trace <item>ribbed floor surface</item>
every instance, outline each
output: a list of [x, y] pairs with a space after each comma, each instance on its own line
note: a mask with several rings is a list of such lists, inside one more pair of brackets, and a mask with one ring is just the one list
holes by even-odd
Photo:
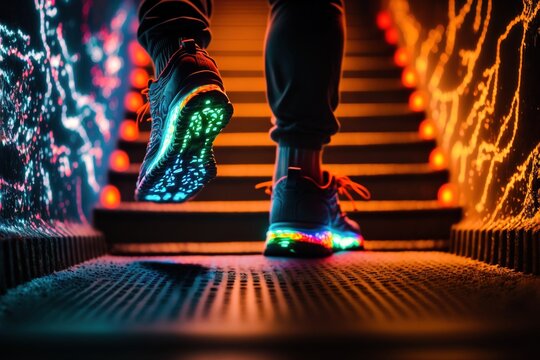
[[257, 256], [200, 256], [127, 258], [107, 256], [37, 280], [12, 290], [0, 300], [0, 319], [2, 324], [45, 323], [76, 323], [80, 325], [102, 323], [123, 325], [167, 323], [187, 325], [192, 323], [205, 324], [249, 324], [262, 325], [308, 319], [349, 319], [356, 323], [441, 317], [459, 317], [474, 313], [478, 315], [481, 306], [486, 313], [492, 315], [491, 311], [505, 311], [508, 305], [517, 301], [525, 305], [534, 305], [540, 298], [540, 279], [519, 274], [448, 254], [437, 252], [353, 252], [337, 254], [330, 258], [319, 260], [295, 260]]
[[329, 341], [339, 341], [364, 347], [375, 346], [384, 349], [436, 344], [447, 347], [497, 343], [497, 346], [514, 344], [516, 340], [525, 341], [522, 332], [531, 335], [530, 326], [539, 320], [540, 279], [441, 252], [351, 252], [338, 254], [323, 260], [296, 260], [250, 256], [117, 257], [107, 256], [37, 280], [11, 290], [0, 301], [0, 343], [13, 347], [32, 334], [33, 343], [51, 344], [65, 338], [70, 340], [61, 342], [62, 346], [98, 339], [126, 350], [123, 340], [129, 341], [129, 350], [141, 344], [176, 350], [184, 346], [205, 348], [208, 341], [212, 344], [274, 344], [278, 349], [295, 343], [321, 345]]

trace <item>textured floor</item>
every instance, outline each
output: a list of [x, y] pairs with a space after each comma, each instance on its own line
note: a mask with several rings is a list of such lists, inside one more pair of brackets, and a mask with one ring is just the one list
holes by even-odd
[[264, 343], [292, 344], [304, 341], [308, 344], [322, 344], [331, 340], [364, 345], [384, 344], [383, 349], [436, 344], [449, 347], [484, 344], [511, 345], [518, 340], [528, 342], [521, 334], [529, 334], [540, 317], [540, 279], [444, 253], [434, 252], [355, 252], [338, 254], [325, 260], [304, 260], [270, 259], [259, 256], [204, 256], [125, 258], [108, 256], [31, 282], [11, 290], [0, 299], [0, 341], [13, 346], [30, 335], [49, 344], [69, 336], [73, 345], [82, 339], [114, 340], [116, 346], [127, 340], [133, 350], [133, 344], [149, 343], [163, 349], [187, 343], [192, 347], [199, 342], [257, 344], [256, 338]]

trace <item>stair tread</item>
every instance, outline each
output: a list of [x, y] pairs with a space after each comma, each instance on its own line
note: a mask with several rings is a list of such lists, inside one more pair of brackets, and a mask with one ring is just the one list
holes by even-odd
[[[191, 201], [180, 204], [162, 204], [147, 202], [121, 202], [118, 207], [114, 209], [97, 208], [98, 210], [111, 212], [121, 211], [126, 212], [149, 213], [268, 213], [270, 205], [270, 200], [260, 200], [240, 201], [232, 200], [230, 201]], [[356, 211], [352, 201], [341, 201], [340, 203], [343, 210], [350, 213], [366, 213], [387, 212], [410, 211], [454, 211], [460, 209], [456, 207], [443, 207], [435, 200], [381, 200], [379, 201], [355, 201], [357, 209]]]
[[[447, 170], [434, 170], [427, 164], [324, 164], [324, 168], [337, 175], [356, 176], [402, 175], [405, 174], [429, 174], [447, 172]], [[272, 177], [274, 170], [274, 164], [225, 164], [218, 166], [218, 177]], [[129, 169], [125, 171], [111, 171], [117, 173], [137, 175], [141, 164], [136, 163], [130, 165]]]
[[[353, 104], [343, 103], [338, 106], [335, 113], [337, 117], [356, 117], [379, 116], [395, 116], [408, 114], [412, 113], [407, 103], [388, 103], [383, 105], [372, 103], [359, 103]], [[234, 117], [265, 117], [270, 118], [272, 115], [269, 106], [264, 103], [240, 103], [234, 105]]]
[[[349, 132], [347, 133], [339, 133], [333, 136], [329, 146], [360, 146], [381, 145], [400, 144], [423, 143], [432, 142], [429, 140], [424, 140], [420, 139], [417, 132], [383, 132], [379, 133]], [[276, 145], [270, 138], [267, 132], [247, 132], [243, 133], [223, 133], [218, 136], [214, 142], [214, 147], [238, 147], [236, 146], [263, 147], [274, 146]], [[139, 137], [136, 141], [140, 143], [147, 143], [151, 134], [149, 131], [140, 132]]]
[[[356, 91], [361, 92], [409, 89], [403, 86], [400, 79], [384, 78], [343, 78], [340, 82], [340, 91], [352, 92]], [[228, 92], [235, 91], [266, 91], [266, 80], [262, 75], [257, 77], [224, 77], [223, 81]]]
[[[396, 68], [392, 56], [382, 56], [378, 55], [370, 56], [366, 55], [362, 56], [346, 55], [343, 60], [342, 69], [345, 70], [383, 70]], [[222, 55], [218, 54], [213, 56], [217, 63], [220, 70], [264, 70], [264, 63], [262, 53], [260, 55], [243, 55], [239, 56], [233, 55]]]

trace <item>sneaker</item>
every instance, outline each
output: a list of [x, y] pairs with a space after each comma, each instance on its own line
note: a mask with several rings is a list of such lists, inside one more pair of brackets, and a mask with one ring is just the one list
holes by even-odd
[[277, 181], [272, 192], [272, 203], [270, 215], [270, 224], [267, 234], [264, 255], [269, 256], [317, 257], [324, 257], [341, 250], [363, 249], [364, 240], [361, 234], [359, 225], [348, 217], [340, 208], [338, 194], [346, 194], [352, 201], [352, 197], [347, 189], [352, 190], [366, 199], [370, 198], [369, 191], [363, 186], [353, 182], [347, 177], [336, 177], [325, 171], [323, 175], [324, 185], [320, 185], [310, 177], [302, 176], [299, 168], [289, 167], [287, 176], [283, 177]]
[[220, 74], [213, 59], [191, 39], [181, 41], [180, 49], [173, 55], [155, 82], [151, 81], [147, 90], [148, 101], [145, 109], [141, 109], [140, 114], [144, 114], [149, 108], [152, 121], [151, 134], [136, 186], [135, 199], [141, 201], [166, 202], [184, 202], [191, 198], [216, 176], [216, 166], [212, 148], [213, 140], [227, 124], [232, 116], [233, 108], [225, 93]]

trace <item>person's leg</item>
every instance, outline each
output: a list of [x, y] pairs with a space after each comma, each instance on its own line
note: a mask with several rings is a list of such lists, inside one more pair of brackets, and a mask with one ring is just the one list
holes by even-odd
[[271, 256], [297, 256], [301, 257], [326, 256], [335, 251], [362, 248], [363, 240], [358, 224], [347, 217], [341, 209], [338, 194], [350, 195], [356, 193], [365, 198], [369, 198], [369, 192], [363, 186], [352, 182], [348, 177], [337, 177], [321, 169], [322, 148], [338, 130], [339, 126], [334, 113], [338, 103], [338, 91], [344, 47], [344, 11], [342, 0], [271, 0], [271, 19], [266, 41], [266, 68], [268, 99], [274, 116], [274, 126], [271, 132], [272, 139], [278, 143], [270, 216], [270, 225], [266, 237], [265, 254]]
[[206, 48], [210, 42], [211, 38], [211, 33], [209, 27], [210, 18], [212, 10], [212, 0], [143, 0], [140, 5], [139, 10], [139, 19], [138, 40], [150, 55], [154, 62], [157, 77], [158, 76], [168, 60], [179, 48], [179, 39], [182, 38], [194, 39], [197, 44], [202, 48]]
[[270, 22], [266, 40], [265, 60], [268, 100], [273, 113], [274, 128], [270, 131], [272, 139], [278, 143], [274, 182], [286, 175], [289, 166], [301, 167], [303, 173], [320, 182], [321, 178], [321, 150], [323, 145], [328, 143], [339, 127], [334, 112], [338, 104], [338, 90], [340, 78], [344, 44], [344, 10], [342, 0], [270, 0], [271, 9]]
[[139, 41], [149, 53], [154, 63], [156, 79], [151, 81], [147, 94], [148, 102], [140, 111], [141, 116], [149, 109], [152, 122], [151, 134], [137, 182], [135, 194], [136, 199], [142, 201], [167, 202], [184, 202], [191, 198], [216, 176], [217, 171], [212, 148], [214, 139], [230, 120], [233, 110], [229, 100], [224, 91], [223, 83], [215, 62], [205, 50], [210, 41], [209, 21], [212, 5], [211, 0], [144, 0], [139, 9], [140, 24], [138, 35]]

